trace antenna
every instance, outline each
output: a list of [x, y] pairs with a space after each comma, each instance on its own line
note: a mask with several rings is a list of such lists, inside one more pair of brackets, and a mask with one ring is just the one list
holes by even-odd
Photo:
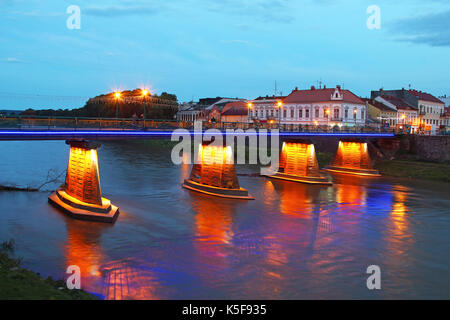
[[277, 83], [275, 79], [274, 93], [274, 96], [278, 95], [277, 94]]

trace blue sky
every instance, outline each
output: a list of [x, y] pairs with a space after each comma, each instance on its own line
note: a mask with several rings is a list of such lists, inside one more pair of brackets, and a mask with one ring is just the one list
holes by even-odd
[[[450, 94], [450, 1], [438, 0], [419, 1], [413, 0], [291, 0], [150, 0], [144, 1], [88, 0], [0, 0], [0, 109], [45, 108], [70, 108], [82, 106], [88, 97], [118, 89], [132, 89], [145, 86], [157, 93], [164, 91], [177, 94], [180, 101], [219, 96], [253, 98], [259, 95], [273, 94], [275, 79], [282, 94], [288, 94], [294, 87], [307, 88], [320, 80], [328, 86], [340, 84], [362, 96], [368, 96], [373, 89], [411, 87], [437, 95]], [[81, 30], [69, 30], [66, 26], [67, 15], [66, 10], [69, 5], [78, 5], [81, 9]], [[381, 10], [381, 30], [370, 30], [365, 26], [369, 15], [365, 12], [369, 5], [378, 5]]]

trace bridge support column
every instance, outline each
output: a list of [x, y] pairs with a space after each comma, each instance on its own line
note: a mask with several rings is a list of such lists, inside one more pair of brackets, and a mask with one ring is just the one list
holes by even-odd
[[250, 200], [254, 199], [247, 190], [240, 187], [235, 170], [231, 146], [212, 146], [208, 143], [203, 143], [199, 149], [198, 158], [192, 169], [189, 179], [186, 179], [182, 185], [184, 188], [210, 195], [227, 198]]
[[369, 155], [367, 142], [356, 140], [340, 140], [339, 142], [337, 151], [334, 159], [330, 165], [326, 169], [327, 171], [348, 174], [368, 176], [380, 176], [379, 172], [373, 169]]
[[48, 199], [50, 203], [72, 217], [78, 219], [105, 222], [114, 222], [117, 218], [120, 210], [107, 199], [101, 196], [101, 191], [99, 175], [97, 149], [100, 145], [83, 140], [69, 140], [65, 142], [70, 145], [70, 154], [65, 183], [55, 192], [50, 195]]
[[312, 184], [332, 185], [332, 184], [327, 177], [320, 175], [318, 164], [316, 157], [314, 144], [307, 140], [287, 140], [283, 142], [280, 159], [279, 169], [277, 173], [268, 177], [273, 178], [287, 180], [297, 182]]

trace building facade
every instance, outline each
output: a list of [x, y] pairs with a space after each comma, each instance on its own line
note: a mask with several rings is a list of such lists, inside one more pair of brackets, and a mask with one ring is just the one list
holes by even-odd
[[440, 132], [442, 122], [445, 118], [445, 104], [439, 99], [428, 93], [416, 90], [408, 90], [404, 89], [396, 90], [387, 90], [379, 89], [381, 90], [371, 92], [371, 98], [374, 99], [379, 96], [389, 96], [396, 97], [402, 100], [407, 104], [411, 106], [417, 111], [418, 115], [417, 123], [419, 132], [430, 134], [436, 134]]
[[275, 121], [284, 124], [315, 125], [338, 126], [364, 126], [366, 122], [367, 112], [367, 107], [365, 102], [349, 90], [344, 90], [339, 85], [335, 88], [323, 88], [317, 89], [314, 87], [308, 90], [301, 90], [295, 89], [287, 96], [260, 100], [256, 99], [250, 102], [253, 104], [250, 112], [250, 120], [256, 120]]

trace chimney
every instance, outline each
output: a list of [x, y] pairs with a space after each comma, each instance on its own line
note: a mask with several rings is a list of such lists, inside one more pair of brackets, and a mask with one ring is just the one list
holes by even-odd
[[324, 85], [323, 89], [326, 89], [326, 85]]
[[298, 87], [295, 87], [295, 91], [298, 91]]
[[315, 90], [315, 87], [313, 86], [311, 86], [311, 90]]
[[338, 85], [335, 87], [339, 90], [341, 90], [341, 86], [339, 85]]

